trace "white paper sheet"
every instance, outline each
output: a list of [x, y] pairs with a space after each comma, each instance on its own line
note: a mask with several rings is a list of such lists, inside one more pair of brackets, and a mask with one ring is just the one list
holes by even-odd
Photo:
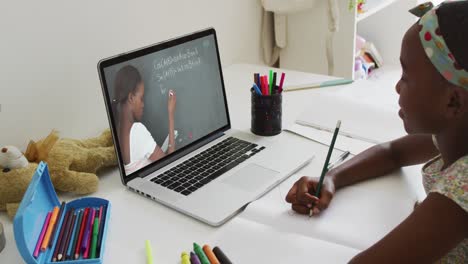
[[[332, 133], [310, 127], [297, 124], [294, 124], [285, 129], [285, 130], [302, 136], [328, 146], [330, 145], [332, 137]], [[375, 144], [360, 140], [355, 139], [341, 135], [339, 135], [336, 140], [334, 148], [343, 151], [350, 151], [351, 154], [356, 155], [365, 150], [371, 147]]]
[[354, 256], [359, 253], [359, 250], [329, 242], [296, 234], [282, 232], [272, 227], [237, 217], [223, 227], [211, 240], [211, 247], [219, 246], [233, 263], [347, 263]]
[[[285, 197], [291, 187], [303, 174], [293, 176], [276, 188], [260, 199], [250, 204], [240, 216], [245, 219], [264, 224], [286, 233], [293, 233], [342, 245], [363, 250], [369, 247], [385, 236], [389, 232], [400, 223], [412, 212], [414, 203], [417, 199], [417, 194], [406, 182], [404, 173], [396, 172], [387, 176], [357, 184], [341, 189], [336, 193], [329, 207], [319, 215], [311, 218], [297, 213], [291, 210], [291, 205], [285, 202]], [[314, 172], [305, 174], [311, 176], [318, 175], [321, 164], [317, 163]]]
[[389, 111], [388, 108], [382, 108], [361, 102], [355, 101], [338, 96], [333, 96], [322, 95], [310, 98], [310, 107], [300, 114], [296, 121], [299, 124], [316, 128], [317, 129], [332, 132], [334, 131], [337, 120], [342, 120], [340, 134], [371, 143], [379, 143], [391, 140], [406, 135], [402, 121], [398, 116], [396, 112]]

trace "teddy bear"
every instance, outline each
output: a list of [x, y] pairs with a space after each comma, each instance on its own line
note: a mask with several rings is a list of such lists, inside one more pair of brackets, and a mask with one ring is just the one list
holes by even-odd
[[81, 195], [92, 193], [96, 191], [98, 187], [98, 179], [96, 172], [101, 168], [113, 166], [117, 164], [112, 138], [111, 132], [107, 129], [100, 136], [83, 140], [70, 139], [66, 138], [59, 138], [58, 132], [54, 130], [45, 138], [37, 142], [30, 141], [24, 154], [16, 148], [12, 146], [6, 146], [0, 149], [0, 211], [6, 211], [9, 216], [13, 218], [25, 192], [40, 161], [45, 161], [48, 165], [51, 180], [56, 190]]

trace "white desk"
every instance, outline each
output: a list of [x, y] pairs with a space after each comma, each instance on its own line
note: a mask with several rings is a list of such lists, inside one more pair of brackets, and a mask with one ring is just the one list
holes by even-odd
[[[412, 167], [390, 176], [349, 187], [339, 191], [329, 209], [320, 216], [312, 219], [291, 212], [284, 201], [284, 197], [294, 181], [303, 175], [319, 175], [328, 147], [286, 132], [268, 139], [283, 142], [291, 140], [300, 140], [304, 145], [304, 149], [298, 150], [298, 155], [308, 155], [315, 154], [315, 159], [307, 166], [260, 199], [250, 204], [246, 210], [219, 228], [213, 228], [127, 190], [121, 183], [117, 170], [112, 170], [102, 175], [98, 192], [92, 195], [110, 200], [112, 205], [109, 231], [106, 242], [104, 263], [145, 263], [144, 241], [149, 238], [152, 242], [155, 263], [180, 263], [180, 252], [192, 250], [192, 243], [219, 245], [235, 263], [290, 263], [313, 260], [319, 263], [343, 263], [379, 239], [399, 223], [411, 212], [413, 204], [417, 197], [422, 198], [418, 167]], [[325, 93], [353, 97], [354, 93], [360, 94], [359, 100], [370, 100], [381, 106], [393, 107], [392, 99], [388, 99], [395, 90], [391, 87], [365, 87], [373, 84], [360, 85], [356, 84], [292, 92], [283, 94], [283, 127], [290, 125], [307, 104], [307, 98]], [[249, 89], [254, 71], [267, 73], [268, 67], [246, 65], [232, 65], [224, 70], [225, 80], [232, 126], [248, 132], [250, 127], [250, 102]], [[22, 263], [14, 241], [11, 221], [2, 213], [0, 219], [4, 224], [7, 241], [6, 247], [0, 255], [0, 263]], [[287, 72], [288, 78], [301, 78], [305, 73]], [[380, 93], [366, 92], [376, 88], [391, 90]], [[63, 199], [71, 200], [77, 197], [62, 196]]]

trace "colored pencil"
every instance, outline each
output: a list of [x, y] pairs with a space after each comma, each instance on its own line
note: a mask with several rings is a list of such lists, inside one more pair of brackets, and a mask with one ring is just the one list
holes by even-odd
[[78, 239], [77, 244], [75, 247], [75, 259], [78, 259], [80, 254], [82, 242], [83, 237], [86, 226], [87, 221], [89, 212], [89, 208], [85, 208], [84, 211], [83, 216], [81, 221], [81, 225]]
[[70, 211], [68, 211], [65, 213], [65, 217], [64, 219], [61, 223], [59, 234], [58, 238], [55, 243], [55, 247], [54, 252], [52, 256], [52, 260], [53, 262], [57, 261], [57, 256], [59, 252], [59, 249], [61, 245], [65, 231], [65, 225], [68, 220], [70, 216]]
[[56, 224], [57, 216], [59, 211], [59, 207], [54, 207], [49, 220], [47, 229], [44, 236], [42, 243], [40, 247], [41, 251], [45, 251], [50, 243], [51, 235], [54, 228], [55, 222]]
[[[340, 127], [341, 123], [341, 120], [338, 120], [336, 126], [328, 152], [326, 158], [322, 171], [317, 187], [315, 195], [318, 199], [320, 197], [320, 193], [324, 178], [324, 177], [328, 170], [328, 167], [330, 159], [334, 146]], [[313, 213], [313, 208], [310, 208], [309, 213], [309, 217], [311, 217]]]
[[70, 211], [71, 212], [70, 215], [69, 219], [65, 227], [66, 228], [65, 231], [59, 251], [57, 255], [57, 260], [60, 261], [65, 258], [65, 254], [67, 247], [69, 243], [70, 235], [71, 237], [72, 226], [76, 218], [73, 207]]
[[71, 255], [72, 257], [72, 252], [73, 244], [75, 240], [75, 237], [78, 236], [78, 232], [77, 229], [79, 229], [79, 220], [81, 213], [80, 209], [79, 211], [78, 209], [75, 213], [76, 216], [72, 226], [72, 230], [71, 235], [69, 239], [68, 245], [65, 249], [65, 259], [70, 259]]
[[83, 254], [83, 258], [87, 259], [89, 255], [90, 244], [91, 240], [93, 224], [94, 222], [95, 212], [96, 212], [94, 208], [91, 208], [90, 211], [89, 223], [87, 224], [83, 240], [82, 248]]
[[78, 241], [79, 235], [81, 228], [82, 221], [84, 213], [84, 210], [79, 210], [79, 216], [78, 216], [76, 225], [75, 230], [75, 234], [73, 240], [73, 242], [70, 248], [71, 249], [70, 252], [67, 253], [67, 257], [70, 259], [73, 259], [75, 255], [76, 246]]
[[61, 204], [60, 208], [57, 215], [54, 225], [52, 233], [50, 237], [48, 247], [50, 248], [52, 246], [52, 242], [54, 239], [55, 234], [58, 228], [58, 223], [61, 219], [64, 212], [64, 208], [66, 203], [63, 201]]
[[93, 225], [93, 230], [91, 244], [91, 249], [90, 258], [92, 259], [96, 258], [96, 252], [97, 242], [99, 230], [99, 218], [100, 217], [96, 216]]
[[51, 219], [52, 212], [48, 212], [46, 216], [45, 220], [38, 239], [35, 249], [33, 253], [33, 255], [36, 259], [38, 257], [40, 248], [43, 243], [45, 234], [50, 222], [50, 217]]
[[97, 257], [99, 257], [101, 253], [101, 248], [103, 235], [105, 222], [106, 221], [107, 211], [107, 205], [104, 205], [103, 208], [102, 216], [101, 218], [99, 231], [97, 245], [97, 254], [96, 252]]

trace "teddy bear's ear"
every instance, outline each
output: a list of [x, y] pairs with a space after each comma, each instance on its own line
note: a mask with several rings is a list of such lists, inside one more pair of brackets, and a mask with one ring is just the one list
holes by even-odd
[[37, 143], [32, 140], [31, 139], [28, 145], [25, 153], [24, 154], [24, 155], [30, 163], [31, 162], [37, 162], [38, 153], [37, 150]]
[[37, 157], [38, 161], [46, 161], [47, 158], [50, 151], [58, 140], [59, 140], [59, 136], [57, 131], [53, 130], [49, 135], [38, 143], [37, 150]]

